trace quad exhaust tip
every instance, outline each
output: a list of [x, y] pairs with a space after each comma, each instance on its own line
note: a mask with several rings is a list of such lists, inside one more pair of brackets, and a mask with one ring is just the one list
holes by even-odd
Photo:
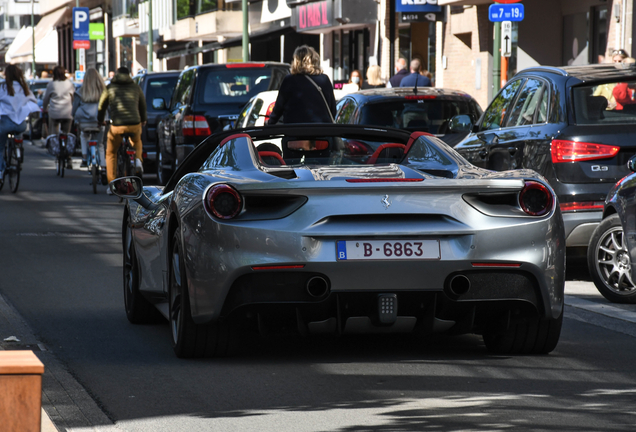
[[309, 295], [315, 298], [319, 298], [325, 296], [329, 290], [329, 286], [327, 281], [325, 278], [318, 276], [314, 276], [308, 280], [306, 285], [306, 289]]
[[451, 278], [449, 285], [449, 289], [452, 294], [456, 296], [460, 296], [465, 294], [469, 291], [471, 287], [471, 283], [468, 277], [460, 274], [455, 276]]

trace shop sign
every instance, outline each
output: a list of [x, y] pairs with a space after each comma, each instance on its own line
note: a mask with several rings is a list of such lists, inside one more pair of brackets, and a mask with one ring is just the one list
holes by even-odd
[[431, 12], [427, 13], [417, 12], [410, 13], [400, 13], [399, 18], [400, 23], [426, 22], [444, 21], [444, 15], [442, 12], [438, 13]]
[[396, 12], [403, 12], [414, 13], [421, 12], [426, 13], [431, 12], [433, 13], [438, 12], [438, 13], [442, 12], [442, 7], [438, 5], [438, 0], [396, 0]]
[[296, 6], [294, 10], [296, 17], [297, 32], [307, 31], [321, 28], [333, 26], [333, 19], [332, 0], [325, 0]]
[[90, 23], [89, 26], [89, 39], [92, 40], [104, 40], [105, 35], [104, 24], [105, 23]]

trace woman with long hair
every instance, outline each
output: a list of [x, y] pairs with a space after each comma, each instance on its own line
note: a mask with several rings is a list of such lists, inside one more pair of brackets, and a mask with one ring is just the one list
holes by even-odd
[[[69, 133], [72, 125], [72, 112], [73, 96], [75, 92], [75, 88], [72, 82], [67, 79], [65, 67], [57, 66], [53, 70], [53, 80], [48, 83], [43, 99], [43, 111], [48, 111], [49, 125], [49, 134], [57, 134], [58, 128], [58, 124], [62, 133]], [[67, 163], [67, 169], [72, 169], [71, 157], [69, 156]]]
[[5, 82], [0, 85], [0, 181], [2, 183], [6, 166], [4, 158], [5, 145], [8, 137], [8, 133], [23, 133], [26, 129], [26, 118], [32, 112], [39, 111], [36, 98], [30, 90], [26, 80], [20, 68], [14, 65], [8, 65], [5, 70]]
[[298, 47], [294, 52], [290, 75], [286, 76], [281, 84], [277, 99], [269, 120], [268, 124], [276, 124], [282, 117], [285, 123], [333, 123], [333, 118], [336, 113], [336, 106], [332, 83], [328, 76], [323, 73], [320, 64], [320, 57], [314, 48], [304, 45]]
[[[85, 129], [99, 127], [97, 116], [98, 116], [98, 105], [100, 98], [106, 87], [103, 79], [95, 68], [89, 68], [85, 74], [82, 86], [76, 93], [73, 102], [72, 116], [73, 116], [80, 132], [82, 159], [80, 167], [87, 167], [88, 141], [90, 137], [88, 133], [84, 132]], [[100, 143], [100, 162], [103, 167], [106, 167], [102, 141], [103, 131], [97, 137], [97, 142]]]

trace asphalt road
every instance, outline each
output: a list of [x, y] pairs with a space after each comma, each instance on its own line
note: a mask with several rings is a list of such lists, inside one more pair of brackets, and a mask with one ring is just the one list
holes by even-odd
[[[568, 282], [569, 298], [560, 345], [548, 356], [496, 356], [488, 354], [479, 336], [415, 338], [407, 337], [321, 338], [303, 339], [295, 335], [278, 334], [248, 339], [241, 354], [230, 359], [180, 360], [171, 351], [168, 324], [136, 326], [127, 323], [123, 307], [120, 228], [123, 205], [103, 192], [93, 196], [86, 170], [68, 170], [64, 179], [55, 176], [53, 159], [39, 147], [26, 145], [26, 161], [18, 194], [0, 191], [0, 293], [6, 302], [0, 301], [0, 344], [6, 349], [33, 348], [46, 365], [43, 389], [43, 406], [59, 430], [88, 431], [384, 431], [445, 430], [635, 431], [636, 375], [634, 364], [636, 352], [636, 306], [614, 307], [603, 300], [588, 282]], [[571, 278], [585, 278], [585, 273], [575, 261]], [[21, 342], [2, 342], [5, 337], [16, 335]], [[623, 311], [624, 319], [616, 319], [616, 311]]]

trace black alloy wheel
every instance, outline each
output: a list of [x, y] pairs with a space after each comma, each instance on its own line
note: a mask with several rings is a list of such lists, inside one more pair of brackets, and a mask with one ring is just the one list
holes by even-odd
[[608, 300], [615, 303], [626, 303], [631, 304], [636, 303], [636, 286], [632, 278], [631, 269], [631, 258], [625, 235], [618, 214], [613, 214], [603, 220], [595, 230], [588, 246], [588, 268], [596, 287], [603, 296]]
[[194, 358], [223, 356], [227, 354], [230, 343], [230, 328], [226, 323], [197, 324], [192, 319], [187, 283], [187, 278], [178, 227], [173, 238], [170, 262], [169, 309], [169, 319], [173, 349], [178, 358]]
[[124, 234], [123, 275], [124, 297], [125, 308], [127, 319], [134, 324], [145, 324], [154, 323], [160, 320], [160, 314], [148, 300], [140, 294], [139, 287], [140, 280], [139, 275], [139, 267], [131, 228], [126, 220], [124, 227]]

